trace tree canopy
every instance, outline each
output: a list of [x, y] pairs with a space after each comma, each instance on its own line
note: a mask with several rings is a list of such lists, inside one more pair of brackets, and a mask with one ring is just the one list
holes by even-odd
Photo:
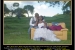
[[34, 7], [31, 5], [26, 5], [25, 7], [24, 5], [24, 10], [27, 10], [28, 18], [29, 16], [29, 11], [32, 15], [34, 11]]
[[[71, 1], [51, 1], [53, 2], [49, 1], [43, 1], [45, 3], [49, 3], [49, 5], [54, 7], [55, 6], [57, 5], [60, 6], [62, 5], [62, 8], [63, 14], [66, 13], [70, 13], [71, 11]], [[38, 1], [38, 3], [42, 2], [42, 1]]]
[[6, 4], [4, 4], [4, 14], [6, 14], [10, 12], [10, 10], [8, 9]]
[[13, 3], [13, 7], [19, 7], [19, 3]]

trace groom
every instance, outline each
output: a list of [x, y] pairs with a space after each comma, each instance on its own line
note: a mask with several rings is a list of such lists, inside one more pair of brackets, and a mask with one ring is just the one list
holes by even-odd
[[[30, 20], [30, 24], [29, 22], [30, 27], [28, 31], [29, 35], [31, 32], [31, 28], [36, 28], [34, 29], [38, 28], [38, 27], [39, 15], [38, 13], [35, 13], [35, 17], [32, 17]], [[45, 21], [44, 19], [43, 21]]]
[[30, 24], [29, 22], [30, 27], [28, 31], [29, 35], [31, 32], [31, 28], [36, 28], [34, 29], [38, 28], [37, 24], [38, 26], [39, 14], [37, 13], [35, 13], [35, 17], [32, 17], [30, 20]]

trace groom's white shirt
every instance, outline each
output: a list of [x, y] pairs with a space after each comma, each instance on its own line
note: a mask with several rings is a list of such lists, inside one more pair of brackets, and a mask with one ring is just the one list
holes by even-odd
[[[33, 18], [30, 19], [30, 21], [29, 25], [33, 26], [36, 25], [32, 23], [33, 19], [34, 18], [35, 22], [36, 20], [36, 18], [34, 16]], [[45, 21], [44, 19], [43, 21]]]
[[36, 22], [36, 18], [34, 17], [33, 16], [30, 20], [30, 21], [29, 25], [34, 26], [34, 24], [32, 24], [33, 19], [33, 17]]

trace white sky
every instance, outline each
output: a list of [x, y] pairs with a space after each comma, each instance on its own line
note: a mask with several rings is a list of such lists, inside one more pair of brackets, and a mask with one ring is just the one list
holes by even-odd
[[[4, 1], [4, 2], [7, 6], [9, 9], [13, 9], [13, 5], [12, 7], [13, 3], [17, 2], [21, 5], [18, 6], [22, 8], [26, 5], [33, 5], [34, 7], [34, 12], [33, 17], [36, 12], [40, 14], [40, 15], [47, 16], [53, 16], [59, 13], [60, 14], [62, 14], [63, 13], [61, 9], [62, 9], [61, 5], [60, 7], [57, 6], [53, 7], [49, 7], [49, 4], [39, 3], [36, 1]], [[33, 16], [31, 14], [28, 15]]]

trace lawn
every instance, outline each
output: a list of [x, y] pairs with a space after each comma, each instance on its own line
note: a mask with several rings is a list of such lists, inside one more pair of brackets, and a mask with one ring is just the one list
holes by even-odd
[[71, 19], [70, 15], [58, 15], [60, 16], [50, 17], [45, 17], [45, 21], [48, 22], [65, 22], [66, 23], [66, 27], [69, 29], [68, 32], [68, 40], [63, 40], [59, 42], [43, 41], [37, 41], [31, 40], [29, 34], [28, 35], [29, 22], [30, 18], [23, 17], [20, 19], [19, 19], [15, 17], [8, 17], [4, 18], [4, 44], [71, 44], [71, 21], [70, 23]]

